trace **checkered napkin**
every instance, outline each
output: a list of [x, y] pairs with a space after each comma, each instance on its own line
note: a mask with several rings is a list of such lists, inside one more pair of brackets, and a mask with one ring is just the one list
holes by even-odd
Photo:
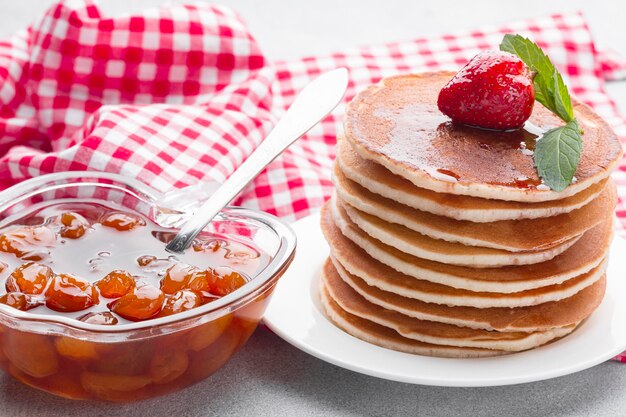
[[273, 71], [268, 67], [256, 43], [238, 17], [229, 9], [208, 5], [186, 6], [150, 10], [138, 16], [111, 19], [102, 16], [94, 3], [80, 1], [66, 1], [53, 6], [27, 30], [0, 44], [0, 183], [4, 186], [41, 174], [69, 170], [92, 170], [113, 172], [135, 177], [162, 191], [203, 181], [222, 181], [233, 172], [269, 132], [273, 124], [271, 110]]
[[[322, 72], [341, 66], [350, 69], [350, 84], [346, 101], [361, 89], [387, 75], [438, 69], [457, 69], [483, 49], [496, 48], [505, 33], [523, 33], [539, 44], [559, 67], [572, 93], [607, 119], [622, 138], [626, 139], [626, 122], [604, 90], [605, 80], [626, 78], [626, 62], [614, 54], [597, 51], [582, 14], [552, 16], [469, 32], [349, 50], [326, 56], [269, 64], [238, 16], [225, 7], [203, 4], [152, 9], [131, 17], [105, 18], [90, 1], [71, 0], [56, 4], [26, 30], [0, 43], [0, 188], [42, 174], [67, 170], [91, 170], [113, 172], [134, 177], [163, 192], [205, 181], [224, 181], [264, 138], [301, 88]], [[331, 194], [330, 170], [335, 154], [335, 137], [340, 130], [345, 106], [341, 106], [269, 166], [237, 199], [239, 204], [264, 210], [292, 221], [316, 211]], [[626, 163], [614, 176], [618, 184], [620, 231], [626, 228]]]

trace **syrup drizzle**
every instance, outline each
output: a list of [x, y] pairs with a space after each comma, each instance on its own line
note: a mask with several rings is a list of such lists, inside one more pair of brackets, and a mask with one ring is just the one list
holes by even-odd
[[[462, 125], [455, 123], [439, 112], [436, 106], [418, 103], [395, 107], [386, 107], [382, 106], [374, 111], [373, 116], [379, 119], [381, 124], [387, 123], [391, 126], [386, 130], [381, 130], [387, 135], [381, 152], [394, 160], [423, 171], [436, 180], [452, 183], [467, 181], [472, 182], [480, 181], [480, 175], [467, 174], [478, 169], [486, 172], [485, 179], [489, 184], [521, 189], [549, 190], [536, 173], [532, 159], [537, 142], [549, 128], [528, 122], [520, 129], [508, 131], [497, 131]], [[458, 148], [464, 152], [475, 152], [476, 156], [466, 162], [463, 154], [459, 154]], [[492, 170], [488, 169], [491, 164], [495, 167], [502, 163], [503, 168]], [[520, 153], [526, 161], [514, 155], [511, 151]], [[504, 174], [497, 177], [492, 174], [500, 172]], [[474, 158], [479, 165], [473, 168]], [[498, 160], [499, 155], [505, 157], [502, 161]], [[523, 169], [518, 168], [521, 162]]]

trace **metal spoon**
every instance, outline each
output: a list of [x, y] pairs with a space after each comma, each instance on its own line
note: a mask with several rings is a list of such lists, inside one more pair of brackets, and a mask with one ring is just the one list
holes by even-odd
[[348, 72], [344, 67], [323, 74], [314, 80], [303, 89], [281, 119], [267, 137], [244, 162], [215, 192], [182, 227], [176, 236], [166, 246], [167, 251], [173, 253], [181, 253], [190, 246], [193, 240], [220, 211], [253, 179], [271, 162], [289, 146], [307, 132], [339, 104], [345, 93], [348, 83]]

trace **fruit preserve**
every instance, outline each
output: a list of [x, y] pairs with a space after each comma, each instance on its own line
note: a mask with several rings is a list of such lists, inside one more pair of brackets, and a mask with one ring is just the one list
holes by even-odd
[[153, 223], [138, 213], [118, 209], [100, 204], [75, 202], [48, 206], [20, 218], [0, 231], [0, 281], [7, 292], [0, 297], [0, 303], [36, 314], [59, 314], [89, 323], [107, 325], [115, 325], [167, 316], [193, 309], [227, 295], [241, 287], [260, 269], [268, 264], [269, 257], [260, 250], [231, 236], [203, 233], [198, 236], [191, 248], [181, 255], [173, 255], [165, 251], [165, 244], [176, 234]]
[[[245, 292], [256, 276], [273, 261], [272, 256], [253, 243], [255, 231], [235, 222], [201, 234], [184, 254], [174, 255], [165, 251], [165, 246], [176, 231], [158, 225], [145, 215], [112, 202], [74, 199], [70, 202], [39, 203], [6, 219], [0, 230], [0, 325], [0, 366], [15, 378], [29, 385], [67, 398], [118, 401], [133, 401], [169, 392], [203, 379], [217, 370], [245, 343], [258, 324], [274, 285], [253, 287]], [[274, 273], [274, 277], [281, 275], [290, 258]], [[240, 293], [249, 298], [238, 303]]]

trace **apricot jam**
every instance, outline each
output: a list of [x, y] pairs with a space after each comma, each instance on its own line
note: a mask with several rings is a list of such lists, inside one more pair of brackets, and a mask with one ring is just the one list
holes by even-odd
[[[184, 254], [175, 256], [165, 251], [165, 244], [175, 234], [138, 213], [91, 202], [76, 202], [50, 205], [25, 214], [0, 231], [0, 303], [43, 319], [61, 315], [73, 321], [110, 328], [147, 320], [168, 318], [213, 302], [239, 289], [269, 263], [270, 257], [243, 237], [202, 233]], [[33, 333], [0, 323], [0, 366], [15, 378], [29, 385], [67, 398], [118, 401], [133, 401], [169, 392], [202, 380], [220, 368], [246, 341], [257, 326], [273, 288], [269, 287], [246, 305], [194, 326], [181, 326], [180, 330], [134, 339], [109, 341], [105, 338], [50, 332]]]

